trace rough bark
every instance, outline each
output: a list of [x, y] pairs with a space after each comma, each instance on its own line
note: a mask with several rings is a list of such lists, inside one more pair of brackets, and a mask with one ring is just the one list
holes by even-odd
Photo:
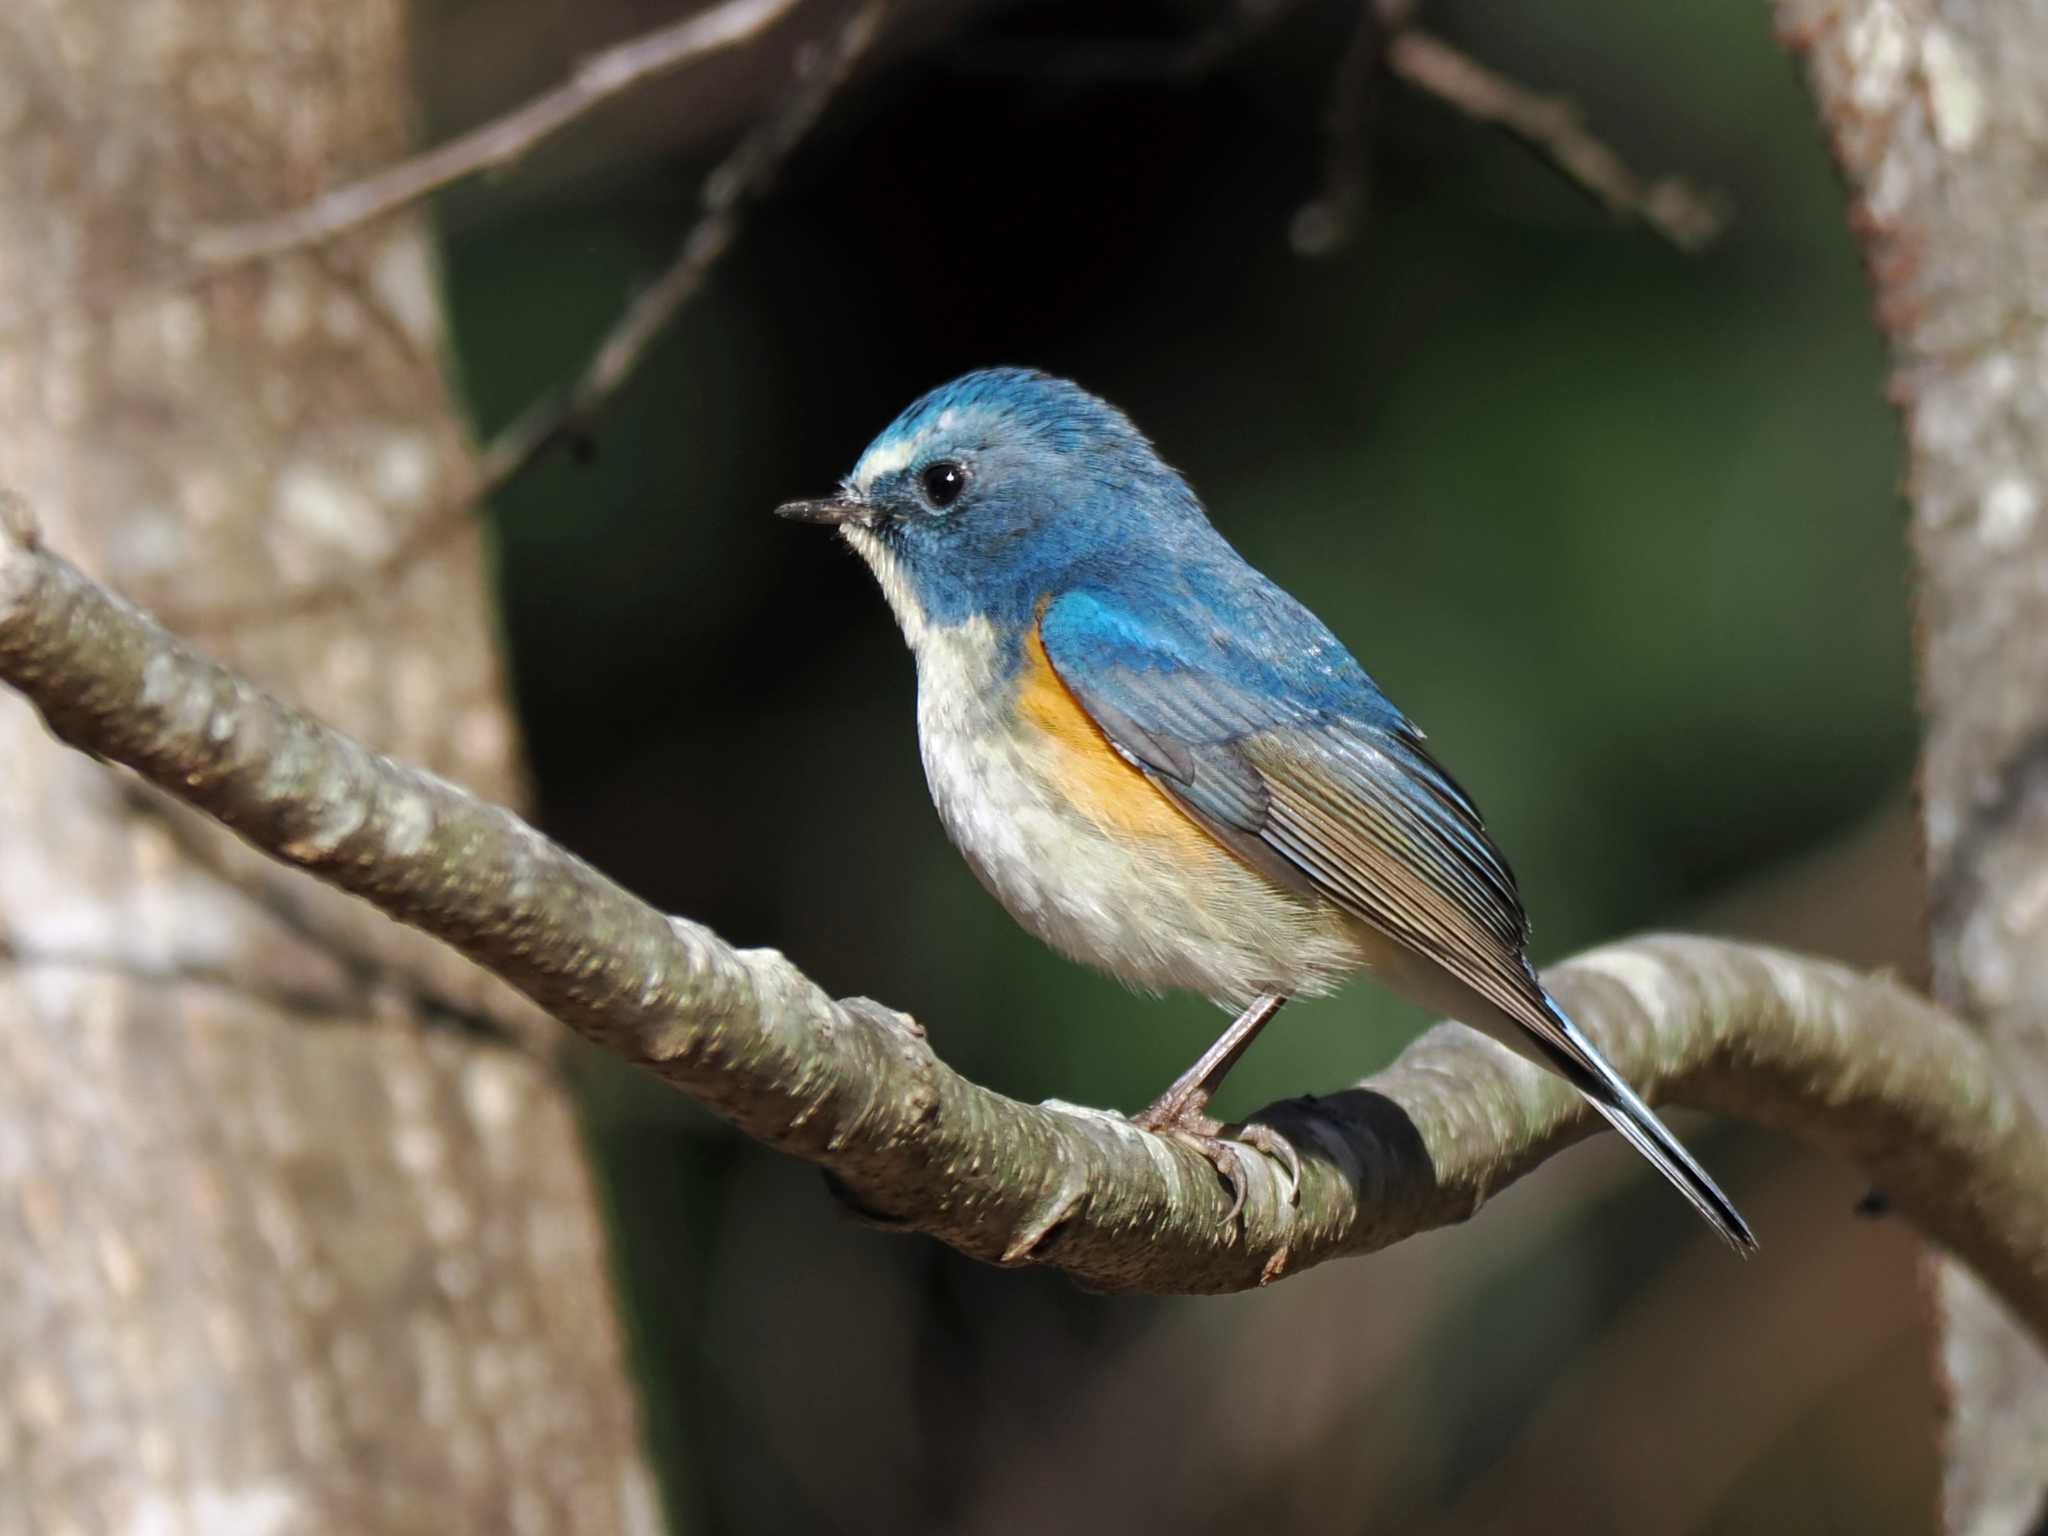
[[[824, 1165], [874, 1220], [938, 1236], [978, 1258], [1051, 1263], [1103, 1289], [1232, 1291], [1469, 1216], [1495, 1191], [1592, 1128], [1592, 1116], [1567, 1086], [1474, 1033], [1445, 1025], [1360, 1089], [1264, 1112], [1305, 1153], [1298, 1199], [1288, 1200], [1274, 1166], [1255, 1158], [1242, 1223], [1227, 1223], [1216, 1175], [1196, 1152], [1102, 1112], [1019, 1104], [970, 1084], [938, 1061], [916, 1024], [870, 1002], [836, 1003], [774, 951], [735, 951], [703, 927], [656, 912], [504, 811], [372, 752], [206, 660], [44, 548], [18, 508], [11, 533], [0, 527], [0, 677], [27, 694], [62, 738], [144, 773], [268, 851], [441, 938], [507, 979], [571, 1027], [640, 1063], [761, 1139]], [[1665, 938], [1604, 951], [1550, 978], [1574, 1016], [1652, 1097], [1679, 1097], [1793, 1129], [1856, 1159], [1924, 1230], [1955, 1249], [2038, 1331], [2048, 1328], [2048, 1136], [1976, 1037], [1893, 985], [1755, 946]]]
[[[535, 1017], [494, 981], [371, 911], [265, 862], [209, 826], [53, 746], [19, 699], [0, 713], [0, 1530], [616, 1529], [652, 1519], [589, 1178], [563, 1088], [545, 1065], [503, 1040]], [[419, 220], [390, 219], [341, 244], [194, 285], [164, 287], [194, 230], [271, 211], [401, 154], [408, 138], [404, 8], [397, 0], [39, 0], [0, 8], [0, 482], [48, 502], [53, 533], [112, 584], [169, 607], [244, 601], [383, 549], [472, 465], [440, 373], [440, 308]], [[520, 792], [474, 536], [466, 536], [337, 612], [221, 638], [237, 666], [360, 735], [496, 797]]]
[[[648, 1516], [585, 1174], [554, 1079], [495, 1040], [419, 1030], [431, 1013], [518, 1033], [535, 1019], [472, 968], [49, 749], [26, 708], [0, 699], [0, 1232], [0, 1526], [612, 1527]], [[1780, 1123], [1854, 1155], [1923, 1227], [1970, 1263], [1935, 1266], [1953, 1414], [1946, 1513], [1951, 1530], [1993, 1534], [2038, 1525], [2048, 1484], [2048, 1284], [2039, 1117], [2048, 1101], [2047, 527], [2048, 461], [2048, 11], [2025, 0], [1779, 0], [1853, 188], [1907, 416], [1925, 628], [1926, 802], [1937, 989], [1974, 1031], [1887, 985], [1769, 951], [1667, 939], [1602, 951], [1556, 981], [1623, 1066], [1660, 1093]], [[1589, 1127], [1561, 1088], [1457, 1030], [1436, 1031], [1362, 1090], [1270, 1113], [1311, 1151], [1299, 1207], [1260, 1163], [1244, 1227], [1220, 1228], [1214, 1176], [1194, 1155], [1089, 1112], [1012, 1105], [948, 1074], [909, 1023], [869, 1003], [833, 1004], [785, 962], [652, 913], [502, 815], [376, 758], [191, 659], [18, 542], [0, 562], [0, 667], [74, 740], [139, 766], [268, 847], [492, 963], [576, 1027], [629, 1053], [763, 1137], [827, 1165], [868, 1212], [992, 1258], [1054, 1262], [1099, 1286], [1234, 1288], [1456, 1218]], [[242, 605], [379, 554], [472, 470], [440, 384], [431, 264], [409, 219], [197, 286], [140, 281], [187, 269], [192, 236], [276, 210], [394, 157], [404, 134], [399, 1], [245, 0], [232, 19], [200, 0], [44, 0], [0, 12], [0, 479], [36, 503], [52, 540], [120, 588], [167, 609]], [[236, 667], [358, 736], [501, 799], [517, 796], [514, 762], [467, 537], [338, 611], [219, 640]]]
[[[2048, 176], [2048, 8], [2034, 0], [1785, 0], [1782, 27], [1806, 53], [1820, 110], [1847, 176], [1893, 360], [1892, 393], [1904, 412], [1922, 650], [1920, 680], [1927, 727], [1922, 773], [1935, 994], [1978, 1026], [2013, 1086], [2041, 1113], [2048, 1109], [2048, 558]], [[1936, 1260], [1933, 1287], [1950, 1415], [1943, 1513], [1951, 1532], [1988, 1536], [2038, 1529], [2048, 1488], [2048, 1359], [2022, 1326], [1959, 1265]]]

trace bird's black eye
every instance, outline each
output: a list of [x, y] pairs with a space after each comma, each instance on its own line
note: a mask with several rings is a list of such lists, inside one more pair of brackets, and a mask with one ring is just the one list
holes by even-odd
[[964, 467], [956, 461], [940, 460], [928, 465], [919, 476], [925, 498], [934, 509], [945, 510], [959, 498], [968, 479]]

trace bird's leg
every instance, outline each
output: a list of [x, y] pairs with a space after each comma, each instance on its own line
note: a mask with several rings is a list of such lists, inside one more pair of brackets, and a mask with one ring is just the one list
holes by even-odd
[[[1238, 1154], [1220, 1134], [1224, 1127], [1205, 1113], [1214, 1092], [1263, 1028], [1287, 1001], [1282, 995], [1265, 994], [1248, 1006], [1210, 1047], [1152, 1104], [1131, 1119], [1140, 1128], [1183, 1138], [1211, 1162], [1232, 1190], [1234, 1200], [1224, 1220], [1234, 1219], [1245, 1201], [1245, 1174]], [[1289, 1172], [1288, 1197], [1291, 1203], [1299, 1194], [1300, 1164], [1292, 1146], [1267, 1126], [1247, 1125], [1239, 1139], [1270, 1154]]]
[[1146, 1129], [1163, 1130], [1187, 1126], [1191, 1121], [1206, 1120], [1206, 1107], [1218, 1087], [1264, 1027], [1287, 1001], [1283, 996], [1266, 993], [1249, 1005], [1211, 1046], [1149, 1107], [1132, 1119]]

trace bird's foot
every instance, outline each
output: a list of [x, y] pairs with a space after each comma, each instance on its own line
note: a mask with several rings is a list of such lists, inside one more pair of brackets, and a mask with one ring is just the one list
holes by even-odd
[[1249, 1184], [1240, 1146], [1254, 1147], [1278, 1162], [1286, 1175], [1284, 1194], [1289, 1205], [1298, 1203], [1301, 1172], [1298, 1154], [1287, 1140], [1269, 1127], [1255, 1123], [1242, 1126], [1235, 1137], [1225, 1136], [1227, 1126], [1206, 1114], [1207, 1095], [1169, 1093], [1130, 1119], [1138, 1127], [1182, 1142], [1210, 1162], [1231, 1192], [1231, 1203], [1223, 1219], [1225, 1225], [1237, 1218], [1246, 1202]]
[[1299, 1205], [1302, 1170], [1298, 1152], [1285, 1137], [1268, 1125], [1253, 1122], [1242, 1125], [1237, 1139], [1258, 1149], [1280, 1164], [1286, 1175], [1284, 1198], [1289, 1206]]

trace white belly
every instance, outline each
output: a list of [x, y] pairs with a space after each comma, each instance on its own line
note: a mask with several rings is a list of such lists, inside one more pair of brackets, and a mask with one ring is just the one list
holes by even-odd
[[1333, 908], [1286, 894], [1220, 850], [1197, 870], [1169, 843], [1134, 838], [1095, 822], [1055, 787], [1051, 743], [1015, 728], [1010, 682], [1000, 676], [995, 636], [984, 620], [949, 628], [922, 627], [911, 637], [919, 669], [919, 734], [927, 780], [946, 829], [982, 882], [1026, 929], [1069, 956], [1098, 965], [1132, 986], [1148, 990], [1189, 989], [1227, 1005], [1240, 1005], [1265, 992], [1299, 997], [1328, 991], [1362, 962], [1358, 929]]

